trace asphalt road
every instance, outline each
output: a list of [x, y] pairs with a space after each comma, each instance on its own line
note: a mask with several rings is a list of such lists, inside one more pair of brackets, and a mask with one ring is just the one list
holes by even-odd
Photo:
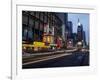
[[73, 54], [61, 57], [53, 59], [43, 61], [36, 63], [29, 64], [27, 65], [23, 65], [22, 68], [25, 69], [31, 68], [29, 69], [34, 68], [44, 68], [57, 67], [67, 67], [80, 66], [89, 66], [89, 52], [74, 52]]

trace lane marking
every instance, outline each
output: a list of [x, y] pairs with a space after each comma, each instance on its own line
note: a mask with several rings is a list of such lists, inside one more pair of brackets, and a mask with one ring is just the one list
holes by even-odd
[[62, 57], [67, 55], [71, 55], [73, 53], [70, 53], [66, 54], [62, 54], [50, 56], [46, 57], [40, 59], [42, 60], [33, 61], [25, 63], [21, 64], [23, 65], [26, 65], [35, 63], [48, 60], [57, 58]]

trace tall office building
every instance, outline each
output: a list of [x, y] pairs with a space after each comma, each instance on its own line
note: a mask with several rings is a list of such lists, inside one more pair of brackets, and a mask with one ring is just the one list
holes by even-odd
[[65, 29], [65, 41], [67, 41], [68, 33], [68, 14], [65, 13], [64, 15], [64, 19]]
[[80, 22], [78, 18], [78, 23], [77, 34], [77, 38], [78, 42], [81, 41], [82, 43], [83, 39], [83, 26]]
[[67, 24], [67, 28], [68, 32], [67, 37], [67, 48], [73, 48], [73, 44], [72, 31], [72, 27], [73, 25], [71, 21], [68, 21]]
[[72, 38], [73, 36], [73, 46], [76, 46], [77, 42], [77, 33], [73, 33]]
[[68, 39], [71, 39], [72, 37], [72, 32], [73, 34], [72, 30], [73, 32], [72, 28], [73, 30], [73, 25], [71, 21], [68, 21], [67, 26], [68, 24]]
[[86, 40], [86, 35], [84, 30], [83, 33], [83, 46], [86, 46], [87, 45]]
[[67, 36], [68, 28], [67, 21], [68, 23], [68, 13], [56, 13], [56, 14], [62, 22], [62, 37], [64, 41], [67, 40]]

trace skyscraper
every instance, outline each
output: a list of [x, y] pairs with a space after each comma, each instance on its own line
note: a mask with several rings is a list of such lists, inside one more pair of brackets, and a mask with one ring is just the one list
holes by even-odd
[[68, 23], [68, 39], [71, 39], [72, 37], [72, 29], [73, 25], [71, 21], [68, 21], [67, 25]]
[[83, 46], [86, 46], [87, 45], [86, 40], [86, 35], [84, 30], [83, 33]]
[[82, 43], [83, 37], [83, 26], [80, 22], [78, 18], [78, 23], [77, 34], [77, 38], [78, 42], [81, 41]]
[[73, 39], [73, 46], [76, 46], [77, 40], [77, 33], [73, 33], [72, 35]]
[[67, 41], [68, 29], [68, 23], [67, 25], [68, 19], [68, 14], [64, 13], [64, 18], [65, 30], [65, 41]]
[[[67, 24], [68, 20], [68, 13], [56, 13], [56, 14], [62, 22], [62, 37], [64, 41], [67, 40], [67, 36], [68, 26]], [[61, 32], [61, 29], [60, 30]]]

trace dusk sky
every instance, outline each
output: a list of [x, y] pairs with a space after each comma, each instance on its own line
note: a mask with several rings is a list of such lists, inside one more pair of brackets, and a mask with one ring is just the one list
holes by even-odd
[[86, 37], [86, 41], [88, 44], [89, 40], [89, 14], [83, 13], [68, 13], [68, 21], [72, 21], [73, 25], [73, 32], [77, 33], [75, 32], [77, 32], [78, 18], [79, 18], [80, 22], [83, 26], [83, 30], [85, 31]]

